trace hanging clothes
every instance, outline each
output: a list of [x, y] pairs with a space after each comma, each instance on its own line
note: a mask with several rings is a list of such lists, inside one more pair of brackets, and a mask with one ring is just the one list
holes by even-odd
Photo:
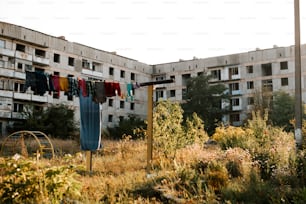
[[51, 92], [55, 91], [53, 81], [52, 79], [52, 75], [49, 75], [48, 78], [49, 93], [50, 96], [51, 94]]
[[69, 97], [74, 96], [78, 96], [79, 94], [78, 84], [77, 80], [72, 77], [68, 77], [68, 93], [67, 93]]
[[120, 96], [121, 96], [121, 92], [120, 85], [118, 82], [113, 82], [113, 87], [115, 94], [115, 95]]
[[111, 97], [116, 96], [115, 90], [113, 85], [115, 84], [112, 82], [104, 82], [105, 91], [105, 95], [108, 97]]
[[93, 97], [94, 102], [98, 103], [102, 103], [106, 102], [106, 98], [105, 91], [104, 82], [95, 82], [95, 85]]
[[61, 78], [57, 75], [53, 75], [52, 77], [52, 81], [54, 89], [54, 91], [60, 92], [60, 83], [59, 78]]
[[89, 81], [86, 81], [87, 96], [88, 95], [89, 95], [93, 96], [94, 82], [88, 80]]
[[88, 150], [92, 151], [97, 150], [101, 148], [101, 125], [100, 110], [100, 106], [98, 103], [94, 103], [91, 95], [87, 97], [83, 97], [82, 89], [81, 92], [79, 96], [80, 106], [80, 136], [81, 150], [90, 151]]
[[81, 92], [83, 97], [87, 97], [88, 95], [86, 86], [86, 82], [85, 79], [79, 79], [78, 84], [80, 91]]
[[36, 90], [36, 76], [35, 72], [32, 72], [26, 71], [26, 81], [23, 92], [27, 92], [26, 91], [30, 86], [32, 91]]
[[37, 94], [43, 96], [49, 89], [47, 81], [47, 78], [45, 74], [40, 72], [35, 72], [36, 83], [36, 87], [34, 91], [34, 94]]
[[59, 85], [60, 91], [68, 92], [69, 88], [68, 87], [68, 78], [66, 77], [59, 77]]

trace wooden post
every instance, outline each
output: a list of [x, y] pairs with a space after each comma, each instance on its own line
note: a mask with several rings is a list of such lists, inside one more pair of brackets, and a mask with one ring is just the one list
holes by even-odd
[[152, 162], [153, 146], [153, 85], [149, 85], [148, 88], [148, 106], [147, 123], [147, 137], [148, 135], [147, 142], [147, 173], [149, 173], [151, 169]]
[[86, 168], [87, 172], [91, 173], [92, 171], [92, 152], [90, 151], [86, 151]]

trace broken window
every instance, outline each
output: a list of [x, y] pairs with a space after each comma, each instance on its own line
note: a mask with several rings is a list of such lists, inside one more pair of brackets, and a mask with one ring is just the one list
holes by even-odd
[[68, 57], [68, 65], [70, 66], [74, 66], [74, 58], [72, 57]]
[[262, 75], [265, 76], [271, 76], [272, 74], [272, 64], [270, 63], [266, 63], [268, 64], [263, 64], [261, 65], [262, 69]]
[[16, 50], [18, 51], [25, 52], [25, 45], [20, 44], [16, 44]]
[[253, 73], [253, 65], [248, 65], [250, 66], [246, 66], [247, 72], [249, 74]]
[[60, 63], [60, 55], [55, 53], [54, 52], [54, 56], [53, 61], [57, 63]]
[[46, 54], [46, 51], [38, 49], [35, 49], [35, 56], [40, 57], [41, 57], [45, 58]]
[[125, 78], [125, 71], [123, 70], [120, 71], [120, 76], [121, 78]]

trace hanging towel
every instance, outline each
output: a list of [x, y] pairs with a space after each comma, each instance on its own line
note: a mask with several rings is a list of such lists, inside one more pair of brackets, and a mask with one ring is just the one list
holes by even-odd
[[97, 150], [101, 148], [101, 132], [100, 111], [100, 107], [98, 103], [94, 103], [92, 99], [92, 96], [84, 97], [81, 89], [80, 97], [79, 95], [80, 107], [80, 136], [81, 150], [88, 150], [92, 151]]
[[68, 96], [78, 96], [79, 94], [78, 85], [77, 80], [72, 77], [68, 77]]
[[98, 103], [102, 103], [106, 102], [106, 98], [105, 91], [104, 82], [95, 82], [94, 93], [93, 98], [94, 102]]
[[115, 90], [114, 87], [114, 83], [112, 82], [104, 82], [105, 91], [105, 95], [108, 97], [116, 96]]
[[114, 82], [113, 84], [113, 88], [115, 92], [115, 95], [120, 96], [121, 96], [121, 92], [120, 85], [118, 82]]
[[52, 75], [49, 75], [48, 78], [49, 93], [50, 96], [51, 94], [51, 92], [55, 91], [53, 81], [52, 79]]
[[66, 77], [59, 77], [59, 81], [60, 91], [68, 92], [69, 88], [68, 87], [68, 78]]
[[53, 75], [52, 78], [52, 80], [54, 88], [55, 91], [59, 92], [60, 90], [59, 76], [57, 75]]
[[86, 86], [86, 82], [85, 79], [81, 79], [78, 81], [80, 92], [82, 92], [82, 96], [87, 97], [88, 95]]

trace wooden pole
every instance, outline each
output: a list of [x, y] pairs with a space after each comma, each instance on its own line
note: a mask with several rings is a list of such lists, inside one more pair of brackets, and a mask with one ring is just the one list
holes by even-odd
[[92, 152], [90, 151], [86, 151], [86, 171], [90, 173], [92, 172]]
[[153, 146], [153, 85], [149, 85], [148, 88], [148, 106], [147, 123], [147, 137], [148, 135], [147, 142], [147, 173], [150, 173], [151, 168], [152, 164]]
[[295, 133], [295, 138], [297, 146], [300, 148], [302, 147], [302, 100], [301, 79], [301, 61], [300, 40], [300, 17], [299, 0], [294, 0], [294, 12], [295, 32], [295, 118], [296, 122]]

